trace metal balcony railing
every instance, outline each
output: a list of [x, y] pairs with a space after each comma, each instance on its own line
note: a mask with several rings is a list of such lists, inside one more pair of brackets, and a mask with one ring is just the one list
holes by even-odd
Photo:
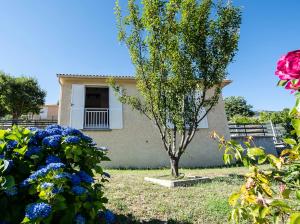
[[84, 119], [84, 128], [87, 129], [108, 129], [109, 127], [109, 108], [85, 108]]

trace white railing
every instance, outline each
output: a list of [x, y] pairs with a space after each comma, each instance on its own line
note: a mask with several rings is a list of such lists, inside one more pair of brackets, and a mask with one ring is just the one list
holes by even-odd
[[89, 129], [105, 129], [109, 128], [109, 109], [107, 108], [85, 108], [84, 123], [84, 128]]

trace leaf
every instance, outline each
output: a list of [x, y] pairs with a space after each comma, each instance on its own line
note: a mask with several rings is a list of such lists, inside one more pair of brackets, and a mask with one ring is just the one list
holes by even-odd
[[265, 156], [260, 156], [258, 159], [258, 163], [261, 164], [262, 164], [266, 161], [267, 157]]
[[300, 222], [300, 213], [293, 213], [292, 215], [291, 213], [290, 220], [289, 224], [299, 224]]
[[27, 146], [23, 146], [22, 148], [18, 148], [13, 150], [13, 151], [18, 153], [22, 155], [24, 155], [25, 154], [27, 150]]
[[293, 127], [294, 127], [296, 135], [299, 137], [300, 135], [300, 119], [293, 119], [291, 122]]
[[267, 154], [270, 164], [271, 162], [271, 165], [279, 169], [280, 169], [282, 164], [281, 163], [280, 159], [271, 154], [269, 154], [268, 156]]
[[288, 204], [284, 201], [282, 200], [276, 199], [274, 200], [270, 203], [270, 204], [275, 207], [288, 208], [290, 208]]
[[7, 182], [5, 182], [3, 187], [7, 189], [9, 189], [13, 187], [14, 185], [15, 187], [15, 180], [13, 176], [7, 176], [5, 177], [6, 181]]
[[262, 148], [254, 147], [252, 149], [251, 147], [248, 151], [248, 153], [254, 156], [261, 156], [265, 155], [265, 153], [263, 149]]
[[285, 149], [281, 152], [280, 156], [283, 156], [290, 153], [292, 151], [289, 149]]
[[233, 207], [235, 206], [241, 194], [240, 192], [236, 192], [236, 193], [231, 194], [228, 200], [229, 204]]
[[264, 183], [262, 184], [261, 185], [261, 186], [264, 191], [267, 195], [271, 197], [273, 192], [272, 193], [272, 189], [270, 188], [271, 187]]
[[300, 190], [296, 191], [296, 196], [299, 201], [300, 199]]
[[277, 84], [277, 86], [285, 86], [287, 84], [288, 80], [279, 80]]
[[6, 130], [0, 130], [0, 140], [3, 140], [5, 136], [6, 132]]
[[30, 223], [32, 221], [27, 217], [25, 216], [21, 223]]
[[286, 189], [281, 193], [283, 198], [286, 199], [288, 199], [290, 196], [291, 190], [290, 189]]
[[292, 145], [296, 145], [297, 144], [296, 140], [289, 138], [287, 139], [282, 140], [287, 144]]
[[261, 218], [265, 218], [270, 212], [270, 209], [267, 207], [265, 207], [259, 211], [259, 214]]
[[269, 184], [269, 182], [267, 178], [263, 175], [261, 174], [257, 174], [257, 178], [262, 182], [266, 184]]

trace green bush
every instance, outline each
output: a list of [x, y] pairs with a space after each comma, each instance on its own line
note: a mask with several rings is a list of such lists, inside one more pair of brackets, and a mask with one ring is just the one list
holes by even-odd
[[254, 124], [260, 124], [261, 122], [258, 118], [254, 117], [250, 117], [244, 116], [236, 115], [232, 117], [230, 121], [230, 122], [238, 124], [245, 124], [249, 123]]
[[[76, 129], [70, 128], [66, 128], [56, 125], [52, 125], [43, 130], [33, 128], [28, 129], [15, 126], [10, 130], [0, 130], [0, 223], [93, 223], [97, 223], [99, 219], [98, 213], [105, 210], [104, 204], [108, 201], [103, 195], [103, 183], [110, 176], [103, 171], [99, 163], [108, 159], [105, 151], [97, 148], [93, 140]], [[95, 173], [99, 174], [98, 179], [94, 178]]]

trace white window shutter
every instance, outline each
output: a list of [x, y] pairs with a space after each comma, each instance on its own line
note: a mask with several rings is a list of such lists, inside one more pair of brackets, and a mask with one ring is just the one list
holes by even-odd
[[[206, 115], [201, 121], [198, 126], [198, 128], [208, 128], [208, 120]], [[198, 119], [201, 119], [206, 112], [205, 108], [203, 108], [205, 107], [201, 108], [198, 115]], [[198, 100], [199, 96], [200, 98], [202, 94], [202, 91], [200, 90], [196, 90], [195, 96], [195, 100]]]
[[83, 129], [84, 118], [84, 114], [85, 94], [85, 87], [84, 85], [76, 84], [72, 84], [72, 90], [71, 107], [70, 122], [70, 126], [77, 129]]
[[118, 98], [115, 94], [114, 90], [110, 87], [109, 90], [109, 125], [110, 129], [122, 129], [123, 127], [123, 115], [122, 104], [118, 99]]

